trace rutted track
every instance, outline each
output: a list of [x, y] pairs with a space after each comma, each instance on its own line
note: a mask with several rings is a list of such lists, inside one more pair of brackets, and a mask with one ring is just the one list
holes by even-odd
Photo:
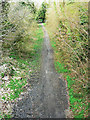
[[30, 88], [27, 93], [27, 94], [24, 95], [22, 99], [18, 101], [14, 108], [14, 117], [23, 118], [65, 118], [65, 109], [68, 109], [68, 105], [67, 94], [65, 85], [65, 81], [63, 79], [59, 79], [59, 77], [60, 75], [56, 73], [55, 69], [54, 69], [53, 52], [52, 47], [51, 49], [49, 37], [47, 31], [46, 31], [44, 26], [41, 23], [44, 33], [44, 40], [42, 52], [41, 65], [41, 70], [39, 74], [39, 79], [36, 78], [33, 82], [33, 86], [31, 90]]

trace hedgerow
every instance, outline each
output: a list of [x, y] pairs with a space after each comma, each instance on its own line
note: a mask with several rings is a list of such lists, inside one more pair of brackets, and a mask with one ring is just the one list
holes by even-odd
[[52, 4], [50, 9], [48, 9], [46, 22], [46, 26], [49, 33], [51, 39], [51, 43], [54, 50], [55, 66], [56, 68], [59, 73], [63, 73], [64, 78], [67, 80], [68, 84], [69, 98], [70, 104], [70, 108], [73, 112], [75, 118], [83, 118], [87, 117], [88, 113], [88, 109], [87, 111], [88, 105], [88, 81], [88, 3], [82, 2], [65, 2], [64, 4], [61, 2], [57, 4], [54, 2]]

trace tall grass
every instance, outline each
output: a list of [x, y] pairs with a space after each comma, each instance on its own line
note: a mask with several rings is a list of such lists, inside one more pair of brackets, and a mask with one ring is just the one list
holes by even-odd
[[[65, 78], [68, 82], [68, 87], [70, 99], [70, 103], [71, 103], [70, 107], [72, 110], [74, 114], [74, 117], [79, 118], [86, 117], [88, 113], [87, 108], [88, 102], [87, 104], [88, 99], [87, 95], [88, 85], [88, 62], [88, 3], [83, 2], [68, 2], [63, 5], [63, 3], [55, 4], [55, 1], [48, 10], [47, 15], [47, 20], [46, 25], [50, 35], [52, 46], [54, 47], [55, 59], [55, 65], [57, 70], [64, 75]], [[59, 66], [61, 63], [63, 67], [68, 69], [68, 71], [63, 72], [60, 68]]]

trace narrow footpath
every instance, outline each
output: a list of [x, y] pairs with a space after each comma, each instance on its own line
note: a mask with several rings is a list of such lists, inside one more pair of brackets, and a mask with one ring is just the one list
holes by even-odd
[[[63, 79], [60, 79], [60, 75], [56, 72], [54, 66], [53, 51], [51, 47], [50, 42], [49, 36], [43, 24], [41, 24], [44, 32], [44, 40], [42, 52], [41, 69], [40, 73], [39, 77], [40, 76], [38, 80], [37, 79], [33, 81], [33, 87], [28, 90], [27, 94], [23, 95], [23, 99], [19, 100], [18, 100], [17, 104], [15, 104], [13, 113], [15, 118], [66, 118], [65, 114], [65, 110], [68, 109], [68, 102], [66, 89], [65, 82]], [[37, 83], [34, 83], [35, 82]]]

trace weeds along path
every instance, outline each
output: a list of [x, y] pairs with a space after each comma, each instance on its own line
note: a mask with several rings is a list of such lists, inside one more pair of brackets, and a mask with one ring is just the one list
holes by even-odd
[[41, 62], [41, 69], [39, 74], [39, 78], [37, 80], [37, 78], [33, 80], [33, 87], [29, 89], [25, 95], [23, 95], [23, 99], [19, 100], [18, 101], [16, 105], [14, 107], [14, 117], [21, 118], [65, 118], [65, 110], [68, 109], [68, 105], [67, 94], [64, 80], [63, 79], [59, 79], [60, 74], [59, 76], [55, 71], [54, 66], [53, 55], [53, 51], [50, 45], [50, 42], [48, 34], [43, 25], [44, 24], [41, 24], [44, 32], [44, 39], [42, 51]]

